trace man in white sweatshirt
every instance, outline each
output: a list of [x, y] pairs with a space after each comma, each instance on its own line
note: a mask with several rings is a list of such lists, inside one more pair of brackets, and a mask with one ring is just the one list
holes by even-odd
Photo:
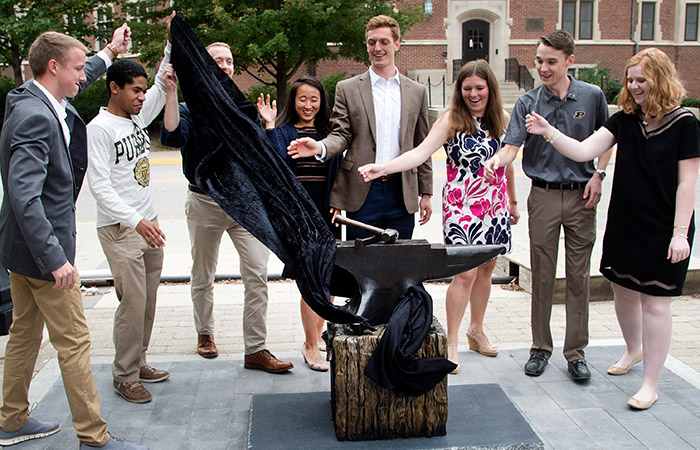
[[97, 230], [99, 239], [113, 275], [116, 293], [120, 303], [115, 315], [113, 337], [115, 348], [113, 367], [114, 390], [129, 402], [142, 403], [152, 400], [151, 394], [141, 383], [164, 381], [169, 375], [168, 371], [155, 369], [147, 364], [146, 355], [155, 315], [156, 296], [163, 264], [163, 250], [165, 235], [159, 227], [156, 213], [152, 200], [149, 157], [150, 141], [146, 128], [168, 102], [177, 102], [177, 80], [170, 64], [170, 42], [164, 50], [164, 57], [152, 88], [147, 90], [147, 76], [143, 66], [131, 60], [119, 60], [108, 69], [106, 81], [110, 96], [109, 102], [88, 125], [88, 163], [87, 177], [90, 189], [97, 202]]

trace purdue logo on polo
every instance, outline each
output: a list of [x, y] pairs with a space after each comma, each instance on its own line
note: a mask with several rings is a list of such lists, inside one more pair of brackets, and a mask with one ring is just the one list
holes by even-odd
[[149, 161], [147, 157], [141, 157], [136, 163], [134, 169], [134, 177], [139, 184], [144, 187], [148, 186], [150, 181], [150, 168]]
[[575, 111], [573, 115], [573, 118], [577, 119], [581, 119], [585, 117], [586, 113], [585, 111]]

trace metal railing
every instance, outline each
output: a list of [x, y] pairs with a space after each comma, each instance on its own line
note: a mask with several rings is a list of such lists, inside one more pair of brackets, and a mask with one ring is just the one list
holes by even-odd
[[444, 74], [436, 84], [431, 83], [431, 77], [428, 75], [425, 83], [421, 82], [420, 76], [417, 76], [415, 81], [426, 86], [430, 108], [437, 107], [445, 107], [447, 100], [447, 88], [452, 86], [455, 84], [446, 82], [446, 78]]
[[517, 58], [509, 58], [505, 60], [506, 67], [505, 68], [506, 81], [515, 81], [519, 88], [528, 91], [534, 88], [534, 79], [527, 68], [518, 62]]

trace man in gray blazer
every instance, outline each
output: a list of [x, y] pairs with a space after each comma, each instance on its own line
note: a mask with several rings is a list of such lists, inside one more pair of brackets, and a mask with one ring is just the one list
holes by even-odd
[[6, 446], [56, 433], [60, 428], [58, 423], [41, 422], [29, 417], [28, 391], [41, 343], [44, 325], [48, 328], [50, 339], [57, 352], [64, 386], [81, 449], [95, 448], [129, 450], [147, 449], [110, 438], [100, 414], [100, 404], [90, 365], [90, 340], [80, 292], [77, 272], [74, 267], [76, 238], [75, 204], [87, 165], [86, 127], [74, 108], [65, 100], [75, 96], [103, 74], [114, 57], [129, 46], [129, 29], [125, 24], [116, 31], [108, 49], [85, 61], [86, 47], [74, 38], [55, 32], [42, 33], [32, 44], [28, 57], [34, 79], [8, 93], [4, 125], [0, 137], [0, 169], [3, 185], [3, 202], [0, 211], [0, 262], [10, 270], [11, 293], [14, 305], [13, 320], [6, 349], [3, 385], [3, 404], [0, 410], [0, 445]]
[[[294, 158], [313, 156], [323, 159], [338, 155], [347, 149], [331, 193], [331, 206], [337, 210], [346, 210], [348, 217], [382, 228], [398, 229], [400, 239], [410, 239], [414, 228], [414, 213], [420, 209], [420, 225], [427, 223], [432, 213], [430, 199], [432, 192], [432, 168], [430, 159], [417, 168], [402, 173], [384, 176], [370, 183], [364, 182], [357, 169], [364, 164], [388, 161], [417, 146], [429, 132], [427, 91], [425, 87], [400, 74], [395, 65], [395, 52], [400, 48], [400, 30], [396, 20], [388, 16], [381, 15], [371, 18], [367, 25], [365, 37], [371, 68], [363, 74], [338, 83], [332, 118], [332, 131], [326, 138], [319, 142], [309, 138], [301, 138], [291, 143], [289, 153]], [[354, 228], [347, 228], [347, 240], [368, 236], [367, 232]]]

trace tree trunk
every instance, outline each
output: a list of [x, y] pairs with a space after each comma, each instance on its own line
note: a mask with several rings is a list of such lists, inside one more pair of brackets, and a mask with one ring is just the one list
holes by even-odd
[[[331, 339], [332, 358], [331, 363], [331, 405], [337, 440], [351, 440], [349, 441], [440, 436], [446, 435], [447, 409], [448, 405], [447, 390], [447, 376], [426, 394], [416, 397], [397, 397], [392, 391], [378, 386], [364, 374], [364, 370], [383, 333], [383, 326], [371, 334], [359, 335], [345, 334], [345, 326], [337, 324], [329, 324]], [[422, 358], [446, 356], [446, 333], [435, 317], [432, 327], [416, 356]]]
[[13, 70], [14, 81], [15, 83], [15, 87], [19, 87], [24, 81], [22, 74], [22, 59], [19, 53], [19, 47], [15, 44], [11, 45], [12, 54], [12, 58], [10, 62]]

